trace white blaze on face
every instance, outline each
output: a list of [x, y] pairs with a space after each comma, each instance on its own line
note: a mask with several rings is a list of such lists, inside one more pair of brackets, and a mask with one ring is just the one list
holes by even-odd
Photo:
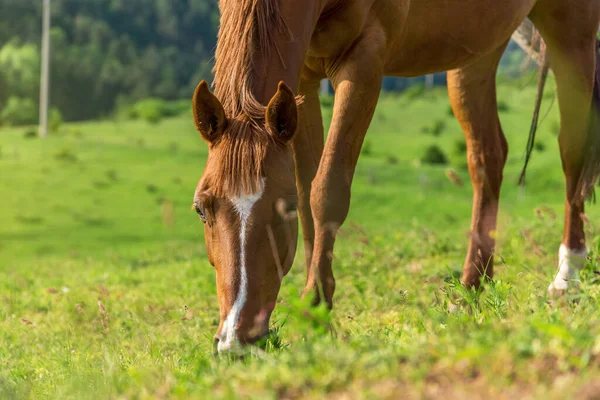
[[588, 253], [586, 249], [572, 250], [562, 244], [559, 251], [559, 268], [556, 276], [554, 280], [550, 285], [548, 289], [550, 295], [560, 295], [569, 288], [569, 281], [574, 279], [584, 264]]
[[219, 341], [217, 347], [218, 352], [229, 351], [239, 343], [236, 334], [235, 330], [247, 298], [247, 288], [248, 282], [246, 266], [246, 254], [245, 250], [248, 221], [255, 203], [261, 198], [264, 191], [264, 180], [257, 193], [240, 197], [232, 197], [230, 200], [238, 214], [240, 219], [240, 249], [238, 257], [238, 261], [240, 277], [240, 286], [238, 289], [236, 299], [223, 325]]

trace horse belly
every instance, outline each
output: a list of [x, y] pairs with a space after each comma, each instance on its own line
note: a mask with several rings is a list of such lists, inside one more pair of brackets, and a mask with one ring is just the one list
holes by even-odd
[[[390, 50], [386, 66], [386, 74], [400, 76], [415, 76], [459, 68], [502, 46], [526, 17], [534, 6], [536, 0], [506, 0], [502, 2], [495, 0], [458, 0], [450, 2], [435, 0], [411, 1], [411, 8], [405, 24], [398, 32]], [[390, 35], [395, 36], [393, 31]]]

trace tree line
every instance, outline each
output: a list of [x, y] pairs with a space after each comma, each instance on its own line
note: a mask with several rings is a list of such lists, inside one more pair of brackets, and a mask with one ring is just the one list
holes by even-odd
[[[198, 80], [211, 78], [211, 60], [216, 40], [218, 21], [217, 0], [51, 0], [52, 27], [51, 32], [52, 57], [51, 62], [51, 104], [68, 120], [82, 120], [106, 116], [118, 106], [153, 97], [170, 100], [190, 97]], [[42, 0], [2, 0], [0, 7], [0, 117], [21, 113], [13, 118], [37, 121], [37, 109], [39, 89]]]

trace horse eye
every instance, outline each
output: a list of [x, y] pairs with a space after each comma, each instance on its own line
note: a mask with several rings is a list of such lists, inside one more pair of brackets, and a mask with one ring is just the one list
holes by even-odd
[[204, 213], [200, 206], [196, 203], [194, 203], [194, 207], [196, 212], [199, 216], [201, 220], [202, 220], [205, 224], [207, 220], [205, 215], [204, 214]]

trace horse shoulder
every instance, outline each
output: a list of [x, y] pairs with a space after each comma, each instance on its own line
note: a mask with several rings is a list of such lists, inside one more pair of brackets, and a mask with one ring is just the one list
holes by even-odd
[[356, 40], [361, 34], [368, 20], [372, 4], [376, 0], [348, 0], [333, 8], [325, 11], [321, 16], [316, 26], [312, 36], [308, 52], [308, 57], [323, 58], [329, 58], [337, 56], [345, 52]]

